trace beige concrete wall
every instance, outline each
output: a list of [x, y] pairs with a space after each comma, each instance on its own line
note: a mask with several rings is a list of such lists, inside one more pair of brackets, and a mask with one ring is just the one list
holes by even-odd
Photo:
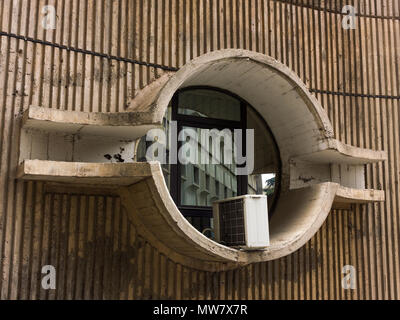
[[[102, 58], [2, 36], [0, 42], [0, 299], [71, 298], [168, 298], [357, 299], [398, 299], [400, 295], [399, 228], [400, 211], [399, 184], [400, 170], [399, 119], [400, 95], [399, 63], [400, 55], [400, 3], [394, 0], [348, 0], [345, 4], [354, 4], [361, 13], [356, 31], [346, 31], [341, 28], [340, 10], [344, 1], [320, 1], [321, 7], [314, 7], [312, 0], [280, 1], [265, 0], [237, 1], [153, 0], [89, 1], [65, 0], [2, 0], [0, 4], [0, 31], [17, 34], [65, 45], [117, 56], [176, 67], [180, 67], [196, 56], [221, 48], [244, 48], [272, 56], [294, 70], [311, 90], [391, 96], [379, 98], [321, 93], [315, 94], [328, 113], [338, 139], [355, 146], [389, 151], [388, 163], [368, 166], [366, 172], [367, 187], [387, 190], [387, 201], [382, 204], [355, 207], [351, 210], [332, 211], [321, 231], [303, 248], [290, 256], [273, 262], [257, 264], [233, 271], [213, 273], [189, 269], [175, 263], [141, 238], [130, 223], [117, 195], [102, 190], [72, 189], [39, 183], [19, 182], [14, 179], [15, 167], [18, 161], [16, 143], [18, 128], [14, 117], [28, 105], [82, 111], [124, 111], [138, 91], [164, 72], [158, 69]], [[41, 265], [52, 264], [57, 268], [57, 291], [45, 291], [40, 288]], [[41, 8], [49, 3], [57, 7], [57, 25], [54, 32], [41, 28]], [[341, 268], [349, 263], [357, 269], [357, 290], [348, 291], [341, 288]]]

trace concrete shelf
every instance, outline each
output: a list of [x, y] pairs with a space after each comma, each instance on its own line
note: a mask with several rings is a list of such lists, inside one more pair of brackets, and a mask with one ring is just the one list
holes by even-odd
[[28, 180], [56, 182], [71, 184], [80, 184], [102, 186], [100, 185], [128, 186], [139, 182], [144, 179], [151, 177], [151, 164], [145, 163], [128, 163], [124, 164], [116, 163], [81, 163], [53, 161], [35, 160], [26, 160], [17, 168], [17, 179]]
[[340, 186], [337, 192], [335, 197], [334, 204], [363, 204], [368, 203], [381, 202], [385, 201], [385, 192], [381, 190], [377, 190], [369, 189], [363, 190], [351, 188]]
[[72, 162], [87, 162], [94, 163], [117, 162], [131, 163], [134, 161], [136, 140], [146, 135], [149, 130], [160, 127], [161, 123], [153, 122], [151, 114], [139, 112], [104, 113], [92, 112], [94, 113], [60, 110], [31, 106], [22, 114], [21, 124], [19, 163], [27, 159], [33, 159]]
[[326, 139], [322, 145], [317, 151], [307, 154], [297, 156], [292, 159], [295, 161], [304, 161], [312, 163], [327, 164], [331, 163], [334, 164], [361, 165], [379, 162], [387, 160], [387, 152], [383, 151], [375, 151], [373, 150], [360, 148], [345, 144], [335, 139]]
[[159, 127], [161, 123], [153, 122], [151, 114], [142, 112], [101, 113], [97, 112], [84, 112], [60, 110], [40, 107], [30, 106], [24, 113], [22, 119], [22, 129], [33, 129], [41, 131], [63, 133], [73, 135], [77, 134], [81, 135], [102, 136], [112, 138], [133, 140], [141, 137], [145, 135], [147, 131], [153, 128]]

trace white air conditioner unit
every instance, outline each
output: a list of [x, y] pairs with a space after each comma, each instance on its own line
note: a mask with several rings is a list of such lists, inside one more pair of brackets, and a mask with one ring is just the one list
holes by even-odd
[[214, 232], [216, 241], [226, 246], [239, 248], [247, 250], [255, 250], [262, 249], [269, 246], [269, 230], [268, 205], [267, 196], [259, 195], [246, 195], [213, 202]]

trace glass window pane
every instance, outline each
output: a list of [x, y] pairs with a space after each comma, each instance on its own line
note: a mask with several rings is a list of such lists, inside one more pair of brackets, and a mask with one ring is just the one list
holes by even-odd
[[266, 196], [271, 196], [274, 194], [276, 187], [276, 175], [274, 174], [266, 174], [262, 175], [263, 184], [263, 188], [264, 194], [268, 195]]
[[[219, 140], [215, 139], [211, 144], [208, 138], [210, 130], [197, 128], [183, 127], [183, 137], [189, 136], [193, 137], [195, 131], [198, 141], [186, 142], [188, 146], [182, 154], [187, 159], [196, 160], [186, 164], [180, 164], [181, 172], [181, 205], [188, 206], [212, 206], [212, 202], [228, 197], [237, 196], [238, 179], [234, 171], [236, 167], [225, 162], [234, 162], [233, 151], [229, 149], [229, 143], [224, 143], [224, 137]], [[189, 153], [195, 151], [195, 155]], [[222, 153], [225, 153], [225, 157], [222, 157]], [[221, 149], [221, 145], [226, 147]]]
[[226, 94], [220, 92], [208, 90], [199, 89], [197, 90], [184, 91], [179, 94], [179, 100], [178, 113], [184, 115], [228, 120], [235, 121], [241, 121], [241, 105], [240, 101]]

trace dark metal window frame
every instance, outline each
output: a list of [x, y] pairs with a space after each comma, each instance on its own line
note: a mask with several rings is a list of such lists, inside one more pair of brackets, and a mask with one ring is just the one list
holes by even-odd
[[[178, 131], [180, 133], [183, 127], [189, 127], [207, 129], [220, 129], [218, 130], [228, 129], [232, 130], [237, 129], [247, 130], [247, 108], [251, 106], [238, 96], [226, 90], [208, 86], [192, 86], [177, 91], [174, 96], [171, 103], [172, 111], [172, 121], [177, 121]], [[179, 96], [183, 91], [206, 90], [219, 92], [229, 96], [240, 102], [240, 109], [241, 117], [239, 121], [234, 121], [221, 119], [193, 116], [180, 114], [178, 113], [179, 103]], [[212, 217], [212, 207], [198, 206], [189, 206], [181, 205], [181, 164], [171, 165], [170, 180], [170, 193], [177, 206], [184, 216], [189, 217]], [[237, 184], [238, 196], [247, 194], [248, 176], [237, 176], [238, 186]], [[244, 150], [246, 150], [246, 135], [243, 133], [243, 142]], [[182, 146], [182, 142], [178, 142], [178, 150]]]

